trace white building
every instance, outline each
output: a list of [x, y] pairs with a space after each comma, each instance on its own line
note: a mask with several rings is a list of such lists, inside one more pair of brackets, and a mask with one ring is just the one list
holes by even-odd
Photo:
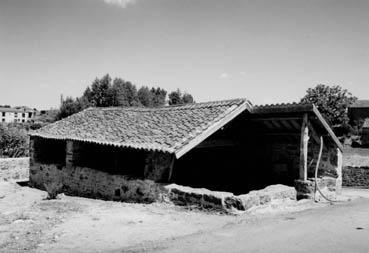
[[36, 114], [36, 110], [26, 107], [16, 107], [14, 108], [0, 107], [0, 122], [3, 123], [24, 123], [33, 120]]

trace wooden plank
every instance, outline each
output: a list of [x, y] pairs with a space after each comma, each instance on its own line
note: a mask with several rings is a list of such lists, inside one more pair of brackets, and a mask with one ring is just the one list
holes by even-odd
[[276, 121], [281, 120], [301, 120], [301, 117], [285, 117], [281, 116], [283, 117], [270, 117], [252, 118], [249, 120], [254, 121], [265, 121], [278, 120]]
[[272, 129], [275, 127], [268, 121], [263, 121], [263, 123], [268, 129]]
[[301, 126], [300, 125], [297, 120], [293, 119], [294, 120], [290, 120], [291, 125], [293, 125], [293, 127], [297, 130], [298, 129], [299, 130]]
[[283, 120], [285, 119], [282, 120], [281, 118], [280, 122], [283, 126], [289, 130], [293, 129], [293, 128], [290, 124], [288, 120]]
[[316, 116], [322, 124], [333, 140], [341, 151], [343, 151], [343, 147], [342, 145], [335, 134], [334, 133], [329, 125], [320, 113], [318, 109], [317, 109], [315, 105], [313, 105], [313, 112], [314, 112]]
[[238, 145], [238, 142], [234, 141], [235, 140], [225, 139], [216, 139], [212, 140], [206, 140], [201, 143], [194, 148], [203, 148], [220, 147], [232, 147]]
[[308, 120], [308, 115], [306, 112], [303, 117], [303, 120], [301, 128], [300, 150], [300, 161], [299, 176], [301, 180], [307, 180], [307, 170], [308, 150], [309, 133]]
[[282, 127], [280, 123], [276, 120], [271, 120], [273, 121], [270, 121], [272, 125], [276, 128], [281, 129]]
[[276, 136], [280, 135], [281, 136], [300, 136], [300, 133], [294, 132], [269, 132], [271, 133], [265, 132], [267, 133], [262, 133], [262, 135], [271, 136]]

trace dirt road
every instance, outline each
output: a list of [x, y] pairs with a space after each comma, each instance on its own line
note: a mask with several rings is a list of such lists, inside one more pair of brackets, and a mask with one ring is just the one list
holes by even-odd
[[[231, 215], [193, 210], [166, 204], [142, 204], [124, 203], [66, 196], [61, 196], [56, 200], [44, 200], [46, 193], [39, 190], [20, 186], [14, 183], [0, 183], [0, 253], [41, 253], [58, 252], [62, 253], [73, 252], [82, 253], [105, 252], [249, 252], [369, 252], [369, 199], [360, 199], [332, 206], [326, 203], [317, 204], [310, 201], [291, 201], [280, 203], [275, 202], [255, 208], [239, 215]], [[358, 190], [345, 191], [347, 195], [358, 196]], [[362, 190], [359, 195], [369, 197], [368, 190]]]
[[[250, 222], [245, 221], [207, 233], [190, 236], [176, 239], [170, 242], [164, 242], [151, 245], [151, 249], [146, 247], [146, 251], [165, 252], [310, 252], [369, 252], [369, 199], [361, 198], [349, 202], [337, 204], [316, 209], [307, 210], [302, 212], [254, 220]], [[140, 248], [130, 250], [140, 251]]]

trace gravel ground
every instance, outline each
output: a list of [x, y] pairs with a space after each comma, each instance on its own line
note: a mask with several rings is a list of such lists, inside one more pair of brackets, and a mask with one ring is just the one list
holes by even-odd
[[207, 234], [212, 231], [234, 225], [271, 216], [293, 213], [308, 209], [312, 209], [327, 205], [327, 203], [316, 204], [310, 201], [285, 201], [273, 202], [266, 206], [253, 208], [237, 215], [230, 215], [180, 207], [166, 204], [134, 204], [66, 196], [62, 195], [56, 200], [45, 200], [46, 194], [45, 192], [27, 187], [21, 187], [14, 183], [0, 183], [0, 252], [8, 253], [17, 252], [119, 252], [126, 251], [131, 252], [136, 250], [143, 251], [158, 242], [169, 242], [186, 236]]

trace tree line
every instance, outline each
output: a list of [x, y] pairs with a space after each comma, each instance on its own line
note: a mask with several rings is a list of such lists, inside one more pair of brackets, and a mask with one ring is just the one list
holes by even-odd
[[187, 93], [183, 93], [178, 89], [168, 94], [168, 101], [167, 98], [167, 92], [164, 88], [143, 86], [138, 89], [136, 85], [131, 83], [130, 81], [126, 81], [121, 78], [112, 79], [109, 74], [107, 74], [101, 78], [96, 78], [91, 85], [86, 88], [81, 97], [73, 98], [71, 97], [61, 98], [61, 106], [55, 120], [59, 120], [92, 106], [97, 107], [122, 106], [127, 107], [135, 106], [140, 107], [160, 107], [167, 104], [172, 105], [178, 105], [190, 103], [194, 103], [195, 102], [191, 94]]

